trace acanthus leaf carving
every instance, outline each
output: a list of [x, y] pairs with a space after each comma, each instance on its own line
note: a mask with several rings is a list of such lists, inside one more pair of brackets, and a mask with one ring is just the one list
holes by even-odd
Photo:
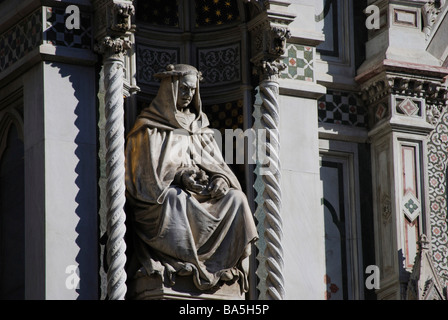
[[[286, 47], [287, 41], [291, 36], [290, 30], [285, 26], [277, 26], [279, 25], [272, 26], [268, 24], [262, 25], [252, 31], [255, 36], [254, 39], [253, 48], [257, 51], [255, 55], [251, 60], [254, 66], [254, 74], [259, 74], [261, 80], [272, 80], [277, 81], [279, 75], [282, 70], [286, 69], [286, 64], [281, 61], [286, 52]], [[265, 35], [261, 36], [260, 37], [260, 32]]]
[[263, 60], [265, 61], [261, 61], [261, 63], [259, 67], [260, 76], [262, 80], [266, 80], [277, 81], [279, 76], [280, 72], [286, 69], [286, 64], [282, 62], [276, 60], [274, 61], [269, 61]]
[[131, 48], [132, 44], [130, 40], [123, 38], [114, 38], [107, 36], [100, 43], [96, 44], [95, 49], [95, 51], [101, 54], [107, 53], [108, 52], [112, 54], [124, 54], [127, 50]]
[[428, 0], [423, 7], [423, 16], [424, 26], [423, 31], [425, 35], [427, 41], [430, 37], [433, 31], [433, 27], [435, 24], [439, 15], [444, 7], [446, 3], [446, 0]]

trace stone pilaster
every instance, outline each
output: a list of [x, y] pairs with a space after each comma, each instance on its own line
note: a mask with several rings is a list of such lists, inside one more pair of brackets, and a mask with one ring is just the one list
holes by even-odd
[[124, 116], [124, 90], [126, 75], [124, 68], [125, 56], [132, 47], [132, 17], [134, 13], [134, 8], [131, 1], [98, 1], [96, 5], [96, 12], [98, 16], [97, 43], [96, 49], [103, 57], [104, 87], [105, 128], [105, 153], [106, 175], [106, 231], [107, 235], [106, 252], [108, 270], [107, 271], [107, 295], [110, 300], [123, 300], [126, 295], [126, 273], [125, 269], [126, 259], [126, 244], [124, 239], [126, 231], [125, 221], [126, 217], [124, 209], [126, 200], [125, 193], [125, 156], [124, 151], [125, 139]]
[[446, 92], [445, 77], [448, 73], [447, 69], [442, 67], [442, 63], [426, 50], [428, 39], [433, 31], [435, 17], [429, 16], [437, 11], [436, 4], [426, 1], [407, 1], [379, 0], [367, 2], [371, 5], [376, 5], [380, 10], [380, 29], [369, 29], [369, 39], [366, 45], [367, 59], [359, 69], [356, 80], [360, 86], [363, 99], [369, 111], [369, 133], [372, 149], [372, 164], [376, 263], [380, 269], [380, 287], [377, 291], [378, 299], [406, 299], [406, 289], [418, 250], [417, 242], [421, 235], [429, 236], [431, 228], [429, 218], [430, 210], [428, 198], [428, 139], [446, 105]]
[[427, 143], [428, 137], [438, 120], [438, 116], [446, 104], [446, 89], [443, 79], [446, 70], [426, 70], [426, 75], [422, 78], [423, 69], [406, 69], [405, 66], [389, 65], [385, 62], [380, 73], [361, 84], [363, 97], [369, 109], [370, 127], [369, 135], [372, 147], [373, 185], [376, 261], [380, 269], [380, 288], [377, 293], [379, 299], [404, 299], [407, 285], [417, 252], [417, 242], [421, 234], [429, 234], [427, 181], [426, 169], [427, 165]]

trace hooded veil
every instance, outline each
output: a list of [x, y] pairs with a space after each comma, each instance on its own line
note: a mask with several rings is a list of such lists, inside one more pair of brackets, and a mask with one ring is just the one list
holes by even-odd
[[[190, 65], [168, 65], [167, 71], [155, 74], [155, 78], [160, 78], [161, 82], [158, 93], [152, 102], [149, 108], [143, 111], [132, 131], [139, 129], [139, 125], [141, 121], [151, 121], [154, 126], [168, 130], [178, 129], [182, 128], [192, 133], [208, 126], [209, 122], [207, 117], [202, 111], [202, 104], [199, 91], [199, 83], [202, 77], [200, 72]], [[177, 110], [176, 105], [180, 78], [186, 75], [192, 75], [197, 76], [196, 90], [191, 103], [193, 108], [192, 112], [195, 112], [197, 116], [191, 127], [184, 126], [179, 120], [181, 112]]]
[[[208, 128], [209, 121], [203, 112], [199, 91], [199, 82], [201, 75], [194, 67], [187, 65], [169, 65], [166, 71], [156, 75], [162, 81], [157, 95], [147, 109], [143, 110], [127, 137], [126, 154], [126, 188], [127, 198], [132, 208], [132, 218], [135, 238], [134, 243], [138, 264], [147, 275], [157, 274], [174, 285], [176, 275], [191, 276], [197, 288], [201, 290], [211, 289], [221, 281], [239, 280], [243, 292], [248, 291], [248, 281], [247, 258], [250, 253], [250, 244], [258, 238], [253, 216], [238, 180], [223, 159], [220, 149], [214, 138], [214, 131]], [[205, 171], [210, 182], [219, 177], [224, 179], [230, 188], [229, 192], [221, 198], [212, 198], [208, 191], [196, 192], [183, 189], [176, 177], [186, 169], [193, 168]], [[176, 106], [179, 83], [182, 76], [193, 73], [197, 78], [196, 90], [189, 107], [195, 115], [191, 123], [185, 120]]]

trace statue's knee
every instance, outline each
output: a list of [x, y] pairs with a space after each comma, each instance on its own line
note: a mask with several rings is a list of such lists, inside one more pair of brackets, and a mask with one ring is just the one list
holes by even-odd
[[166, 199], [168, 199], [172, 201], [175, 200], [179, 199], [179, 197], [183, 191], [180, 188], [176, 187], [171, 187], [166, 191], [165, 198]]
[[231, 198], [234, 201], [240, 203], [247, 201], [247, 198], [245, 194], [240, 190], [234, 189], [230, 189], [227, 194], [227, 196]]

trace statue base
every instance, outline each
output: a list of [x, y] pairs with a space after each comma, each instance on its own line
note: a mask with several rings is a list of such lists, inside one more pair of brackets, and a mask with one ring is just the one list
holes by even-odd
[[159, 275], [153, 275], [149, 276], [142, 276], [131, 280], [128, 286], [128, 298], [132, 300], [245, 300], [245, 294], [241, 292], [240, 284], [237, 281], [223, 284], [213, 289], [205, 291], [199, 290], [193, 283], [192, 277], [186, 276], [177, 276], [175, 284], [173, 286], [169, 286], [164, 283]]

